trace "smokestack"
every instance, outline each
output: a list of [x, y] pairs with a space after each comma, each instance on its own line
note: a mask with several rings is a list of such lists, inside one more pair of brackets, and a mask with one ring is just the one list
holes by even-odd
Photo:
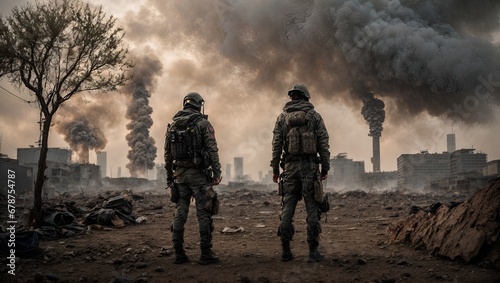
[[79, 163], [82, 164], [88, 164], [89, 162], [89, 147], [86, 145], [82, 145], [80, 146], [79, 157]]
[[372, 159], [373, 167], [373, 172], [380, 172], [380, 137], [378, 137], [374, 136], [372, 140], [373, 142], [373, 155]]

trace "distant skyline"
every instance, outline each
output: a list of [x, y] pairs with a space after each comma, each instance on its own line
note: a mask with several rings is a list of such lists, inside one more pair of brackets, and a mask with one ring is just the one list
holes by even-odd
[[[368, 125], [361, 114], [362, 103], [356, 95], [357, 83], [374, 90], [376, 97], [384, 100], [386, 116], [380, 141], [381, 171], [395, 171], [398, 156], [423, 151], [442, 152], [447, 150], [446, 134], [456, 134], [456, 149], [473, 148], [488, 155], [488, 161], [500, 159], [498, 140], [500, 129], [500, 69], [499, 18], [491, 15], [500, 6], [494, 3], [494, 9], [476, 9], [485, 22], [476, 22], [476, 14], [465, 17], [467, 10], [463, 7], [455, 7], [456, 14], [444, 14], [445, 4], [436, 4], [436, 15], [443, 15], [438, 19], [427, 18], [417, 6], [409, 4], [394, 10], [378, 10], [367, 1], [357, 6], [357, 1], [331, 1], [335, 7], [329, 15], [323, 5], [289, 1], [210, 1], [194, 0], [166, 2], [158, 0], [146, 0], [133, 2], [92, 0], [91, 4], [102, 5], [105, 12], [118, 18], [117, 24], [125, 29], [125, 39], [133, 56], [151, 55], [159, 58], [163, 66], [150, 89], [153, 124], [149, 132], [156, 142], [157, 151], [156, 164], [162, 164], [165, 129], [172, 117], [182, 106], [182, 99], [189, 91], [197, 91], [206, 99], [205, 111], [215, 128], [223, 168], [237, 157], [244, 157], [244, 172], [257, 180], [259, 171], [266, 173], [270, 168], [272, 131], [277, 117], [288, 100], [287, 91], [294, 83], [305, 83], [311, 91], [311, 102], [323, 117], [330, 135], [331, 157], [346, 152], [351, 160], [364, 161], [366, 171], [371, 171], [372, 144]], [[121, 167], [121, 176], [130, 176], [126, 168], [128, 147], [125, 112], [130, 98], [124, 93], [79, 94], [62, 108], [51, 130], [49, 147], [70, 148], [55, 128], [67, 118], [71, 108], [88, 109], [96, 105], [110, 106], [105, 116], [96, 118], [108, 121], [101, 130], [106, 136], [107, 166], [113, 168], [113, 176], [117, 176], [117, 168]], [[2, 136], [1, 152], [16, 158], [16, 148], [37, 144], [39, 111], [24, 101], [35, 101], [26, 90], [10, 85], [6, 78], [0, 78], [0, 132]], [[28, 1], [7, 0], [0, 3], [0, 13], [4, 18], [15, 5], [25, 5]], [[394, 55], [384, 53], [398, 47], [389, 42], [392, 36], [405, 44], [404, 52]], [[416, 27], [400, 21], [403, 15], [415, 18]], [[90, 162], [96, 163], [95, 153], [91, 152]], [[425, 25], [439, 20], [442, 25]], [[364, 35], [355, 34], [355, 30], [364, 30]], [[462, 23], [455, 19], [460, 16], [465, 19]], [[393, 34], [383, 34], [387, 30], [392, 30]], [[399, 61], [389, 61], [400, 55]], [[445, 92], [456, 87], [457, 92]], [[454, 82], [443, 86], [448, 79]], [[368, 15], [380, 17], [371, 20]], [[452, 54], [455, 49], [461, 53]]]

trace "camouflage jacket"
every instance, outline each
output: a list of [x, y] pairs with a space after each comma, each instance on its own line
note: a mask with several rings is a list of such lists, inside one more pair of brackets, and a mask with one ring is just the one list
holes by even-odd
[[[221, 174], [221, 166], [219, 160], [218, 148], [215, 136], [214, 128], [208, 120], [208, 116], [204, 115], [197, 111], [192, 109], [186, 109], [180, 111], [174, 115], [173, 120], [176, 123], [180, 123], [181, 126], [186, 126], [190, 119], [200, 115], [200, 119], [196, 119], [195, 124], [197, 128], [197, 133], [201, 136], [200, 140], [201, 142], [199, 150], [203, 150], [208, 152], [210, 163], [205, 167], [211, 167], [214, 174], [213, 178], [220, 178]], [[174, 161], [176, 162], [175, 166], [180, 168], [185, 167], [187, 168], [196, 166], [193, 161], [175, 161], [173, 157], [170, 141], [170, 123], [166, 133], [164, 150], [165, 166], [167, 173], [167, 178], [173, 178], [174, 174]]]
[[284, 106], [283, 111], [278, 117], [273, 131], [272, 150], [272, 155], [271, 166], [275, 175], [279, 174], [280, 161], [285, 161], [288, 155], [286, 151], [287, 145], [287, 139], [286, 141], [287, 134], [290, 129], [286, 126], [285, 119], [288, 112], [300, 111], [310, 112], [309, 116], [311, 121], [307, 122], [310, 129], [314, 131], [316, 138], [317, 149], [321, 166], [321, 171], [325, 174], [330, 170], [330, 165], [329, 136], [323, 120], [320, 114], [314, 110], [314, 106], [309, 101], [303, 100], [291, 100]]

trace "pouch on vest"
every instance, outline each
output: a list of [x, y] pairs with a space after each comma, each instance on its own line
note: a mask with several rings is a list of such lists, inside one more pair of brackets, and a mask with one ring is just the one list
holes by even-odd
[[210, 186], [206, 188], [205, 189], [205, 194], [204, 199], [205, 197], [205, 202], [204, 209], [212, 215], [217, 215], [219, 212], [220, 204], [217, 193], [213, 188], [214, 187]]
[[190, 144], [191, 142], [188, 136], [188, 130], [179, 130], [173, 129], [171, 132], [171, 141], [172, 155], [174, 159], [179, 160], [186, 160], [190, 158]]
[[317, 152], [316, 140], [314, 132], [304, 132], [306, 133], [302, 133], [302, 148], [303, 154], [316, 154]]
[[288, 113], [287, 117], [288, 119], [288, 123], [290, 127], [298, 126], [303, 125], [306, 123], [306, 112], [302, 111], [296, 111]]
[[288, 140], [288, 153], [292, 155], [300, 155], [302, 154], [301, 147], [301, 135], [298, 127], [295, 127], [290, 129], [287, 136]]
[[329, 211], [330, 209], [330, 204], [328, 196], [328, 194], [325, 194], [323, 201], [319, 204], [319, 208], [322, 213], [325, 213]]

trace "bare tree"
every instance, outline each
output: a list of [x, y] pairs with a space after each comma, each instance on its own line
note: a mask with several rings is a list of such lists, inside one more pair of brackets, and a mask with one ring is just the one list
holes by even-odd
[[20, 8], [15, 7], [9, 17], [0, 19], [0, 76], [5, 76], [14, 84], [25, 87], [36, 97], [43, 119], [41, 134], [41, 145], [34, 194], [35, 227], [39, 227], [43, 224], [42, 205], [42, 189], [46, 178], [45, 174], [49, 132], [53, 117], [61, 105], [75, 94], [81, 92], [114, 90], [126, 81], [126, 71], [131, 65], [127, 57], [128, 49], [122, 42], [124, 34], [123, 29], [115, 27], [116, 19], [105, 14], [101, 8], [94, 8], [80, 1], [66, 0], [52, 0], [48, 2], [36, 2]]

